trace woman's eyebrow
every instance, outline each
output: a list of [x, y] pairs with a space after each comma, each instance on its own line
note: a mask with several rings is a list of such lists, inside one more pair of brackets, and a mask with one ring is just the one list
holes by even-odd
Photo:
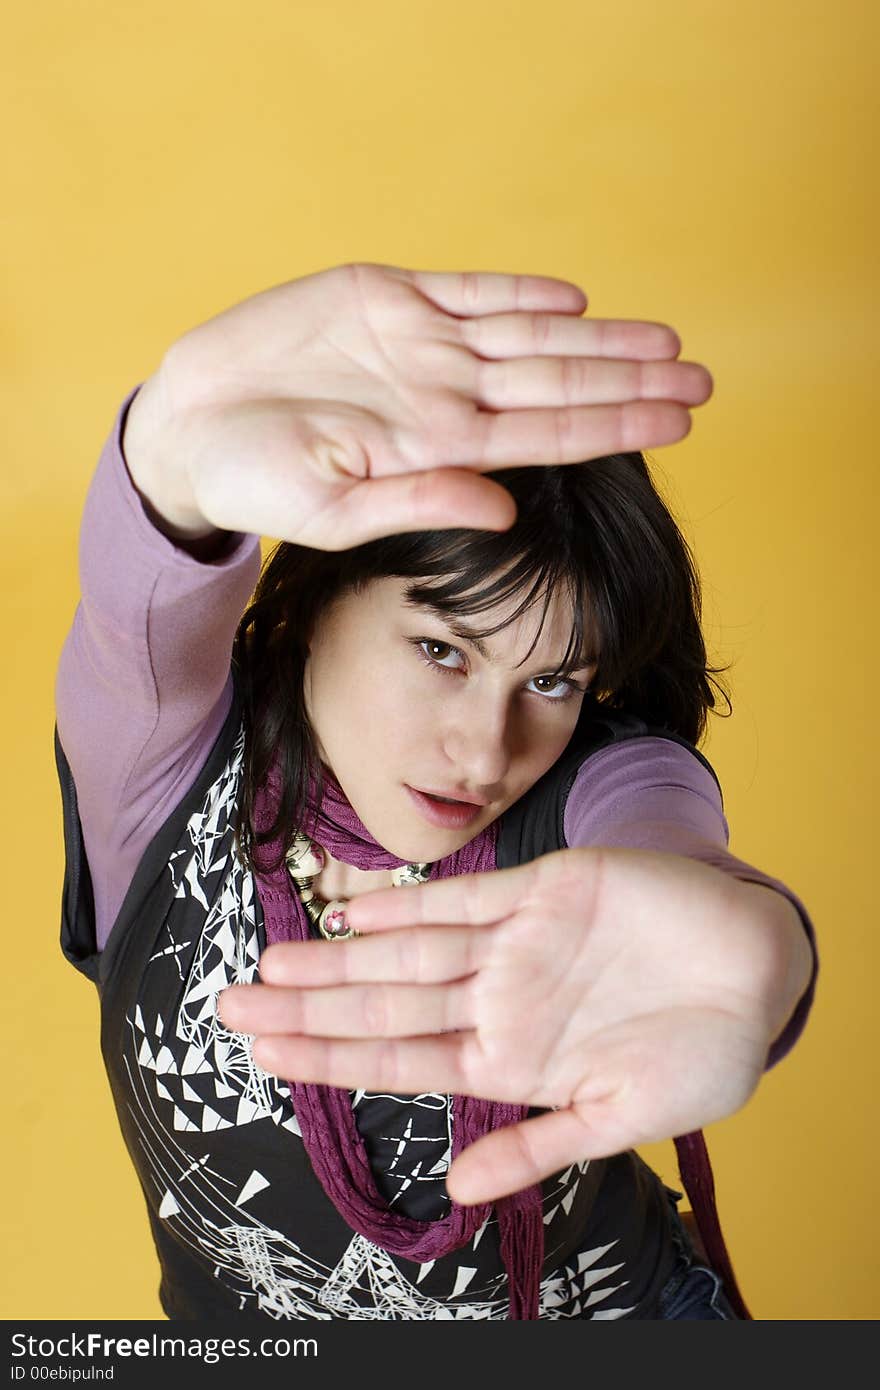
[[[409, 605], [443, 623], [453, 635], [471, 645], [489, 664], [494, 664], [485, 641], [465, 625], [440, 609], [430, 604], [423, 603]], [[595, 655], [588, 652], [580, 662], [576, 659], [556, 666], [548, 666], [547, 670], [557, 671], [570, 673], [594, 665], [597, 659]]]

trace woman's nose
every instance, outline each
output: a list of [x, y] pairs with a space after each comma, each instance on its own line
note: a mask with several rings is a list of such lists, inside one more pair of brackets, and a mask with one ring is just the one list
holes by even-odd
[[495, 787], [503, 781], [509, 769], [511, 758], [511, 731], [509, 714], [505, 706], [495, 705], [488, 709], [472, 711], [469, 717], [465, 718], [462, 711], [446, 732], [445, 751], [458, 785], [465, 786], [474, 793], [483, 793], [490, 797]]

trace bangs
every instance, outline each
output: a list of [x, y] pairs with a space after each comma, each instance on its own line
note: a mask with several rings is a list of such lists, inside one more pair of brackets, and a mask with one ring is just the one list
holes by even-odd
[[479, 556], [462, 555], [460, 547], [447, 546], [447, 554], [436, 554], [426, 566], [423, 559], [420, 577], [407, 585], [404, 592], [406, 602], [435, 610], [439, 616], [449, 619], [491, 612], [494, 608], [518, 598], [514, 611], [495, 624], [472, 630], [475, 637], [486, 638], [507, 628], [538, 603], [542, 604], [540, 620], [528, 651], [518, 666], [528, 661], [544, 630], [551, 601], [562, 592], [568, 598], [572, 611], [572, 624], [563, 660], [553, 675], [564, 675], [595, 662], [598, 637], [593, 624], [590, 638], [586, 634], [588, 617], [593, 618], [583, 570], [561, 556], [540, 558], [522, 553], [503, 569], [494, 568], [488, 581], [485, 550], [481, 545]]

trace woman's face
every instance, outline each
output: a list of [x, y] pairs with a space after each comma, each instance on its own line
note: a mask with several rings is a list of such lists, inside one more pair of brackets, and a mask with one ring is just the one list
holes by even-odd
[[[541, 600], [508, 626], [479, 642], [462, 636], [466, 629], [494, 626], [518, 607], [518, 596], [473, 619], [446, 617], [404, 601], [408, 580], [383, 577], [358, 594], [346, 592], [323, 613], [312, 636], [304, 676], [305, 705], [321, 759], [332, 771], [364, 825], [382, 846], [405, 861], [433, 862], [459, 849], [516, 802], [555, 762], [570, 739], [596, 662], [554, 679], [568, 644], [572, 622], [570, 601], [554, 596], [532, 655], [519, 667], [536, 634], [543, 604]], [[424, 795], [427, 791], [480, 804], [445, 808]]]

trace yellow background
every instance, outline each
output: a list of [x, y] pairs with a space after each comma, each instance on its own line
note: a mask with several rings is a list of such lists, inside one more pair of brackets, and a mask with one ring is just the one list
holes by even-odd
[[[3, 1149], [3, 1318], [146, 1318], [160, 1316], [157, 1265], [139, 1187], [122, 1144], [99, 1054], [97, 992], [61, 958], [58, 942], [62, 862], [60, 804], [52, 752], [54, 669], [77, 600], [76, 533], [86, 487], [121, 399], [184, 330], [265, 286], [356, 258], [430, 269], [484, 269], [552, 274], [584, 286], [594, 315], [667, 320], [716, 378], [715, 394], [682, 444], [652, 452], [658, 481], [696, 551], [704, 583], [706, 637], [715, 660], [729, 662], [735, 717], [713, 721], [706, 749], [723, 783], [734, 852], [788, 882], [805, 900], [820, 934], [824, 974], [806, 1036], [740, 1113], [708, 1129], [723, 1224], [746, 1298], [759, 1319], [868, 1319], [878, 1315], [874, 1002], [878, 960], [873, 886], [876, 466], [871, 398], [876, 399], [876, 6], [851, 0], [702, 0], [354, 2], [152, 0], [148, 6], [35, 0], [7, 15], [1, 77], [6, 283], [2, 351], [4, 568], [3, 825], [5, 912]], [[671, 1143], [644, 1152], [675, 1183]]]

